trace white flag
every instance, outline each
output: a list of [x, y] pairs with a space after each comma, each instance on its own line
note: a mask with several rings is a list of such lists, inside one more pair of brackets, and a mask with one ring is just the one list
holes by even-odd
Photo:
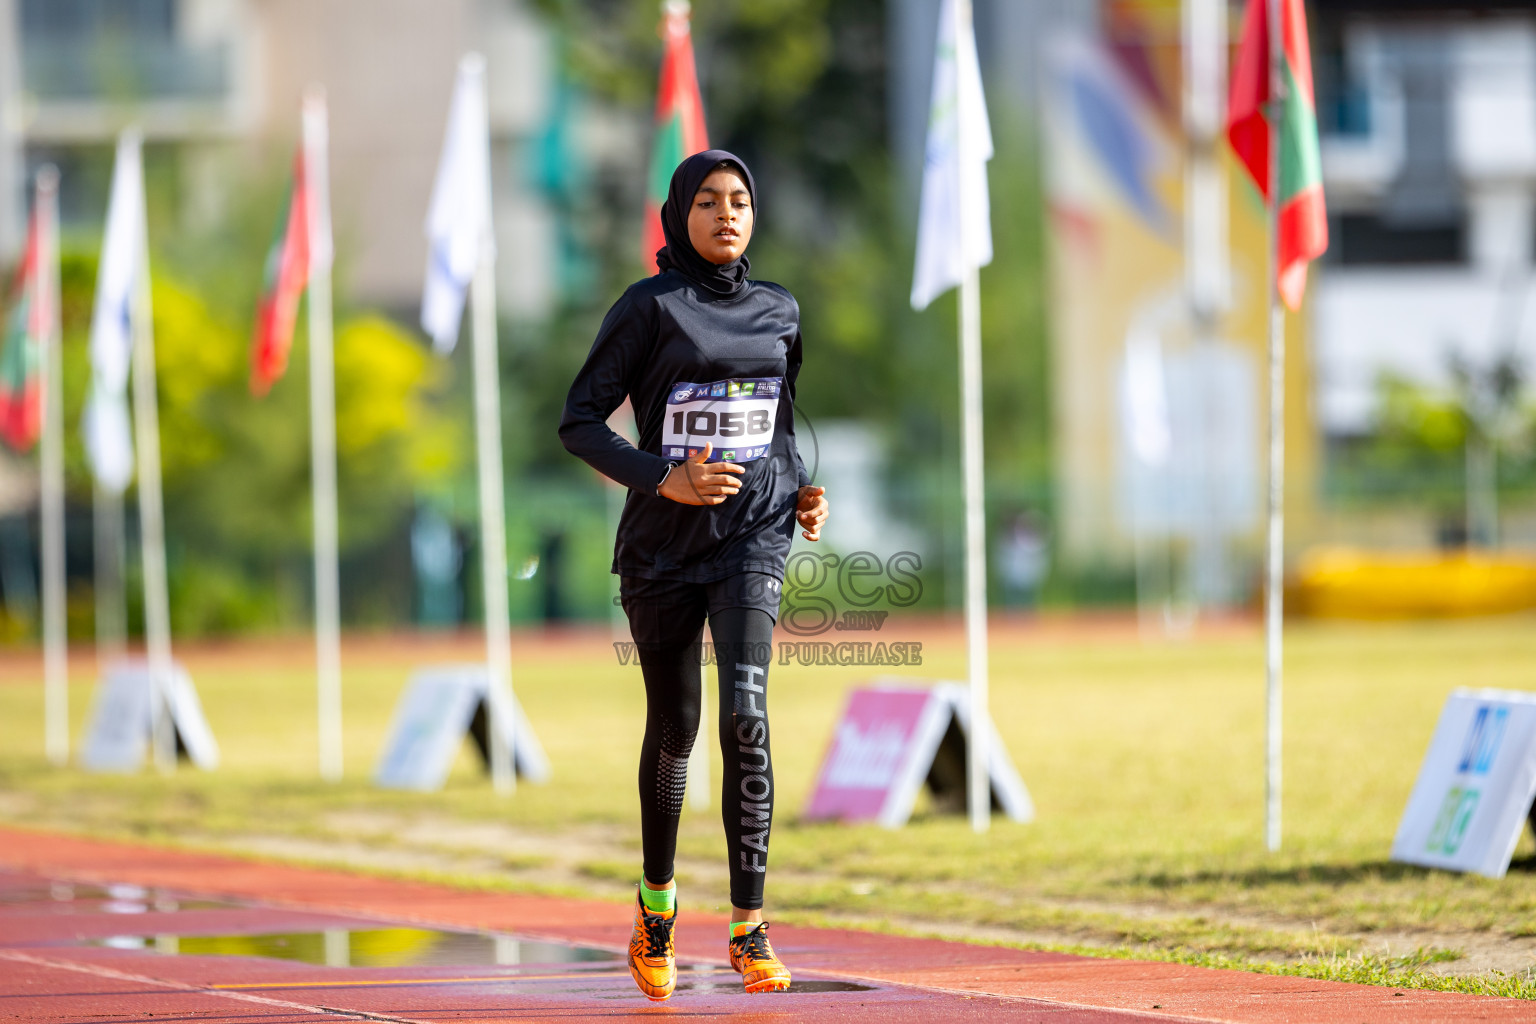
[[442, 154], [427, 220], [428, 260], [422, 306], [422, 327], [433, 339], [438, 352], [450, 352], [456, 342], [466, 294], [481, 254], [481, 246], [491, 238], [491, 200], [489, 135], [484, 59], [478, 54], [468, 54], [460, 61]]
[[[994, 155], [971, 17], [970, 0], [943, 0], [940, 13], [920, 204], [916, 261], [911, 297], [913, 309], [925, 309], [938, 295], [960, 283], [968, 271], [991, 263], [992, 247], [986, 163]], [[962, 191], [966, 223], [961, 223]]]
[[82, 425], [87, 454], [98, 483], [111, 493], [123, 493], [133, 474], [133, 448], [126, 392], [132, 351], [132, 305], [140, 274], [144, 273], [145, 221], [141, 142], [137, 129], [127, 129], [119, 137], [110, 194], [106, 226], [99, 266], [90, 341], [92, 380]]

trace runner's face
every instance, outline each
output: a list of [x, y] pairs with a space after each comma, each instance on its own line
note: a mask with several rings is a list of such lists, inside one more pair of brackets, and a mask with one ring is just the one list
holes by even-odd
[[750, 241], [753, 225], [753, 212], [750, 194], [740, 176], [730, 169], [719, 169], [708, 175], [696, 194], [688, 216], [689, 239], [695, 250], [706, 259], [715, 264], [726, 264], [740, 257]]

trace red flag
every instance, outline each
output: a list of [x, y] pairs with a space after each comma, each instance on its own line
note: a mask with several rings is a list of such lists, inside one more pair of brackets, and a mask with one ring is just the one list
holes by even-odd
[[655, 120], [655, 138], [648, 179], [643, 260], [654, 267], [655, 253], [665, 245], [659, 213], [666, 200], [672, 172], [687, 157], [708, 148], [704, 114], [696, 73], [689, 23], [689, 4], [673, 2], [666, 5], [661, 30], [666, 46], [660, 74]]
[[307, 221], [309, 191], [302, 151], [295, 158], [294, 177], [285, 211], [267, 258], [263, 293], [258, 305], [250, 385], [253, 394], [264, 395], [286, 370], [300, 298], [308, 280], [310, 258]]
[[24, 255], [12, 289], [10, 315], [0, 342], [0, 437], [16, 452], [25, 452], [36, 442], [41, 433], [43, 400], [41, 374], [42, 345], [49, 326], [42, 286], [40, 210], [34, 210], [29, 224]]
[[[1279, 129], [1280, 146], [1278, 202], [1278, 288], [1288, 308], [1298, 310], [1304, 295], [1308, 262], [1326, 251], [1328, 239], [1309, 48], [1303, 0], [1280, 0], [1285, 94]], [[1267, 202], [1274, 201], [1270, 184], [1270, 126], [1264, 110], [1271, 97], [1269, 57], [1270, 38], [1268, 4], [1277, 0], [1249, 0], [1231, 85], [1228, 131], [1230, 143]]]

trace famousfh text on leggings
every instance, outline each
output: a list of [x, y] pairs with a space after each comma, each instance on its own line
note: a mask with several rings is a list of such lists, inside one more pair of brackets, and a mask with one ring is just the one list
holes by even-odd
[[738, 747], [741, 774], [739, 786], [742, 830], [738, 854], [741, 870], [758, 873], [766, 872], [766, 857], [772, 806], [772, 785], [766, 741], [767, 737], [765, 686], [766, 668], [748, 663], [737, 663], [734, 690], [733, 728]]

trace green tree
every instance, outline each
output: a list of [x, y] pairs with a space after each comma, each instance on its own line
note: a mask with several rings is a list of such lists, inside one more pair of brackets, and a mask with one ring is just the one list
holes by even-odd
[[[240, 308], [215, 307], [205, 293], [167, 270], [156, 268], [153, 287], [154, 335], [168, 551], [172, 563], [173, 625], [180, 634], [302, 622], [310, 572], [311, 503], [307, 336], [299, 330], [287, 376], [260, 400], [248, 388], [249, 319]], [[443, 486], [461, 469], [462, 432], [437, 404], [447, 373], [410, 335], [379, 315], [352, 314], [335, 333], [335, 366], [341, 547], [346, 555], [364, 554], [393, 539], [413, 508], [416, 492]], [[60, 270], [65, 330], [64, 364], [67, 479], [72, 503], [89, 504], [91, 479], [77, 427], [89, 385], [88, 335], [96, 268], [94, 255], [67, 255]]]

